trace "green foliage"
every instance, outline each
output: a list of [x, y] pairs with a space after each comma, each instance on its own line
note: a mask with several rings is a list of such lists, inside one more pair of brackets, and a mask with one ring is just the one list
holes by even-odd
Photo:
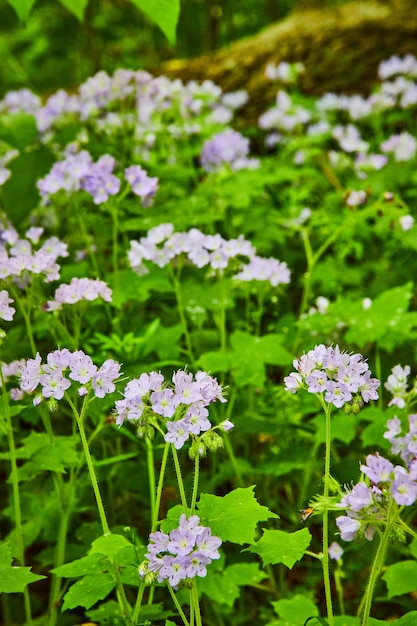
[[12, 564], [12, 553], [10, 548], [6, 542], [0, 542], [0, 593], [16, 593], [23, 592], [27, 585], [45, 578], [45, 576], [35, 574], [30, 571], [31, 567], [16, 566]]
[[386, 583], [388, 590], [388, 597], [391, 598], [395, 596], [406, 594], [415, 591], [417, 588], [417, 562], [413, 560], [406, 560], [389, 566], [382, 577]]
[[199, 502], [199, 512], [202, 518], [207, 521], [213, 532], [224, 540], [239, 544], [252, 543], [255, 537], [256, 527], [259, 522], [278, 517], [266, 507], [258, 503], [254, 495], [254, 486], [235, 489], [225, 496], [221, 497], [209, 494], [201, 494]]
[[311, 535], [308, 529], [306, 528], [290, 533], [278, 530], [272, 530], [264, 529], [262, 537], [255, 544], [246, 549], [261, 556], [264, 566], [271, 564], [282, 563], [291, 570], [294, 564], [302, 558], [311, 541]]
[[154, 22], [158, 25], [171, 44], [174, 45], [176, 41], [176, 28], [180, 11], [180, 0], [130, 0], [130, 2], [143, 11]]

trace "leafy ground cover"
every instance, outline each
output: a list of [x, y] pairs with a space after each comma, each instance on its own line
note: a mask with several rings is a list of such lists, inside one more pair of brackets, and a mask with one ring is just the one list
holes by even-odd
[[99, 72], [70, 95], [62, 90], [43, 100], [27, 89], [9, 92], [0, 103], [0, 170], [1, 196], [0, 262], [2, 485], [0, 587], [4, 625], [131, 624], [237, 625], [255, 622], [267, 626], [417, 624], [415, 503], [417, 496], [415, 381], [417, 315], [413, 270], [415, 266], [417, 59], [393, 57], [379, 66], [380, 80], [369, 97], [327, 94], [319, 99], [308, 98], [296, 88], [302, 65], [267, 66], [266, 72], [277, 88], [277, 98], [245, 137], [232, 126], [246, 93], [224, 93], [211, 82], [185, 84], [139, 71]]

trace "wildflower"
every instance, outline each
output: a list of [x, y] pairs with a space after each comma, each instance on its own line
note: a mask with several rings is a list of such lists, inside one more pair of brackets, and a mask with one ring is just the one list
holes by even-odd
[[251, 160], [247, 156], [249, 152], [249, 140], [236, 131], [229, 128], [215, 135], [204, 143], [201, 153], [200, 159], [201, 165], [205, 171], [212, 172], [224, 165], [229, 165], [231, 169], [236, 171], [241, 169], [259, 167], [259, 161], [255, 159]]
[[149, 534], [148, 552], [145, 554], [146, 560], [139, 569], [139, 574], [143, 579], [148, 571], [156, 573], [158, 583], [168, 581], [171, 586], [177, 587], [181, 581], [192, 578], [196, 576], [203, 577], [207, 575], [207, 566], [214, 560], [220, 558], [219, 548], [222, 542], [220, 538], [212, 535], [209, 527], [201, 526], [199, 517], [195, 515], [188, 518], [183, 513], [179, 520], [178, 528], [171, 530], [169, 536], [161, 531]]
[[106, 283], [100, 280], [96, 280], [85, 278], [78, 278], [74, 277], [69, 284], [63, 284], [58, 287], [54, 295], [54, 299], [47, 302], [46, 309], [48, 311], [60, 310], [63, 304], [74, 304], [82, 300], [92, 301], [100, 297], [107, 302], [111, 302], [112, 298], [112, 292]]
[[415, 222], [414, 218], [410, 215], [404, 215], [399, 218], [400, 225], [403, 231], [405, 231], [409, 230], [413, 227]]
[[402, 133], [390, 136], [387, 140], [381, 143], [381, 151], [389, 153], [393, 153], [395, 160], [399, 162], [411, 160], [415, 156], [417, 149], [417, 141], [411, 134], [407, 132]]
[[14, 307], [9, 306], [14, 300], [10, 298], [7, 290], [0, 290], [0, 319], [7, 321], [12, 321], [16, 311]]
[[285, 388], [292, 393], [296, 393], [300, 389], [305, 389], [311, 393], [320, 393], [324, 395], [324, 400], [341, 409], [346, 404], [356, 405], [359, 400], [359, 404], [379, 398], [377, 390], [380, 384], [379, 380], [372, 378], [367, 364], [360, 354], [349, 354], [345, 352], [341, 352], [339, 346], [328, 347], [320, 344], [293, 362], [296, 371], [284, 378]]
[[353, 541], [359, 530], [361, 525], [359, 521], [350, 517], [346, 516], [340, 516], [336, 518], [336, 524], [340, 532], [340, 537], [345, 541]]
[[148, 207], [152, 205], [154, 196], [158, 186], [158, 177], [149, 177], [144, 169], [137, 165], [135, 165], [125, 169], [125, 178], [130, 185], [133, 193], [138, 196], [141, 197], [143, 206]]
[[342, 547], [335, 541], [333, 541], [329, 547], [328, 549], [329, 557], [334, 560], [338, 561], [342, 558], [344, 551]]
[[33, 392], [40, 384], [42, 388], [40, 393], [35, 400], [38, 405], [42, 398], [53, 398], [58, 401], [63, 398], [66, 390], [70, 388], [72, 382], [82, 383], [78, 390], [79, 395], [84, 396], [91, 387], [96, 397], [103, 398], [106, 394], [111, 393], [115, 390], [114, 382], [120, 375], [120, 365], [111, 359], [105, 361], [99, 369], [93, 363], [90, 357], [80, 350], [71, 352], [65, 348], [61, 350], [56, 350], [48, 354], [44, 364], [39, 352], [34, 359], [28, 359], [22, 369], [21, 374], [20, 387], [22, 391]]
[[405, 401], [407, 393], [407, 379], [411, 371], [410, 366], [406, 365], [404, 368], [400, 365], [396, 365], [392, 370], [384, 386], [394, 397], [388, 404], [388, 407], [394, 405], [404, 409], [405, 406]]

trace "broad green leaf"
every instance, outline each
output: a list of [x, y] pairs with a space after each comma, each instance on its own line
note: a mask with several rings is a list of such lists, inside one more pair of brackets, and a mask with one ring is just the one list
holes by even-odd
[[390, 336], [404, 325], [404, 317], [408, 309], [413, 290], [413, 286], [411, 282], [402, 286], [393, 288], [385, 291], [374, 299], [370, 307], [366, 310], [361, 310], [355, 317], [348, 321], [350, 327], [345, 336], [345, 341], [363, 347], [370, 342], [380, 342], [385, 347], [386, 342], [390, 341]]
[[112, 559], [123, 549], [132, 545], [123, 535], [115, 534], [111, 534], [109, 535], [104, 535], [100, 537], [93, 542], [90, 550], [90, 554], [97, 552], [103, 554]]
[[219, 604], [225, 604], [231, 608], [241, 592], [239, 587], [244, 586], [256, 585], [268, 576], [260, 570], [258, 563], [238, 563], [230, 566], [223, 570], [212, 567], [208, 568], [208, 573], [204, 580], [204, 585], [201, 589], [202, 593], [215, 602]]
[[271, 603], [278, 616], [282, 619], [286, 626], [299, 626], [299, 624], [304, 624], [310, 617], [318, 615], [318, 609], [311, 599], [300, 594], [298, 594], [288, 599], [285, 598]]
[[26, 586], [26, 585], [45, 578], [45, 576], [33, 574], [30, 567], [12, 566], [12, 553], [10, 548], [6, 543], [2, 542], [0, 544], [0, 593], [16, 593], [23, 592]]
[[26, 22], [30, 14], [32, 8], [36, 1], [37, 0], [7, 0], [8, 3], [13, 7], [16, 12], [18, 17], [21, 22]]
[[[390, 626], [415, 626], [417, 623], [417, 611], [411, 611], [404, 615], [400, 618], [397, 620], [392, 621], [394, 622], [390, 622]], [[372, 626], [372, 624], [369, 625]]]
[[64, 602], [62, 608], [63, 611], [81, 606], [88, 609], [100, 600], [102, 600], [112, 591], [115, 586], [115, 580], [109, 571], [105, 571], [99, 574], [85, 576], [72, 585], [64, 597]]
[[38, 136], [38, 132], [34, 116], [24, 113], [15, 113], [13, 114], [4, 114], [0, 116], [0, 138], [7, 143], [13, 148], [22, 151], [36, 142]]
[[238, 488], [223, 497], [202, 493], [198, 506], [200, 516], [211, 527], [213, 534], [219, 536], [224, 541], [230, 541], [238, 544], [251, 543], [254, 539], [257, 523], [272, 518], [279, 518], [276, 514], [271, 512], [268, 508], [258, 503], [254, 495], [254, 486], [246, 488]]
[[382, 578], [386, 582], [388, 590], [388, 597], [391, 598], [395, 596], [406, 594], [417, 590], [417, 562], [412, 560], [408, 560], [406, 561], [398, 562], [388, 567]]
[[88, 4], [88, 0], [58, 0], [61, 4], [77, 17], [80, 22], [83, 22], [85, 10]]
[[[110, 564], [105, 555], [98, 553], [94, 553], [65, 564], [51, 570], [53, 574], [65, 578], [69, 578], [102, 573], [103, 569], [110, 566]], [[105, 565], [107, 560], [107, 566]]]
[[291, 533], [286, 532], [279, 530], [271, 530], [265, 529], [261, 538], [258, 542], [245, 550], [259, 555], [262, 559], [263, 565], [283, 563], [287, 567], [291, 569], [295, 563], [302, 558], [311, 541], [311, 535], [308, 529], [304, 529]]
[[39, 147], [18, 156], [9, 163], [7, 167], [11, 172], [11, 176], [2, 187], [2, 193], [3, 207], [8, 217], [14, 226], [19, 227], [32, 210], [37, 206], [40, 198], [36, 185], [37, 180], [47, 174], [51, 168], [54, 159], [49, 149], [45, 147]]
[[79, 464], [79, 453], [75, 450], [78, 443], [78, 437], [65, 436], [55, 437], [52, 444], [48, 435], [41, 433], [31, 433], [31, 435], [24, 440], [24, 445], [23, 449], [19, 449], [18, 453], [28, 455], [29, 460], [18, 469], [19, 480], [30, 480], [44, 471], [53, 471], [61, 473], [66, 473], [66, 468]]
[[171, 44], [175, 45], [176, 39], [176, 29], [180, 11], [180, 0], [130, 0], [132, 4], [143, 11], [163, 32]]

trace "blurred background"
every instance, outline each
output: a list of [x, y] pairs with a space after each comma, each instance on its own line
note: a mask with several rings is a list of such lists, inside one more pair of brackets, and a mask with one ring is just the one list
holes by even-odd
[[181, 0], [181, 12], [177, 32], [177, 44], [173, 48], [154, 24], [127, 0], [89, 0], [84, 23], [80, 23], [71, 13], [55, 0], [37, 0], [26, 25], [20, 23], [13, 8], [4, 0], [0, 0], [0, 57], [2, 61], [0, 76], [0, 98], [9, 90], [25, 87], [46, 95], [60, 88], [71, 89], [101, 69], [111, 73], [119, 67], [157, 71], [161, 63], [170, 59], [186, 59], [219, 49], [239, 39], [253, 35], [262, 29], [286, 18], [294, 12], [305, 11], [314, 8], [330, 8], [344, 4], [347, 0]]

